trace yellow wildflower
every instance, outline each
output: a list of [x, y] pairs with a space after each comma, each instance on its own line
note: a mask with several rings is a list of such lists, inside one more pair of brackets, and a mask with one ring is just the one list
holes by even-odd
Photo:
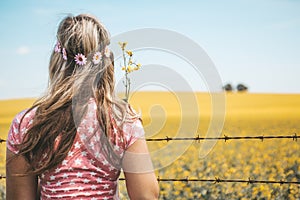
[[125, 52], [131, 57], [133, 55], [132, 51], [128, 50]]
[[119, 44], [122, 50], [124, 50], [127, 44], [127, 42], [121, 42], [117, 43]]
[[133, 66], [129, 65], [127, 67], [127, 72], [129, 73], [133, 71]]

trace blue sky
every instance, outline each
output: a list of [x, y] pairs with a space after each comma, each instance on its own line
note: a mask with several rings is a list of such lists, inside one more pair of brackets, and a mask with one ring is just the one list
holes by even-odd
[[[111, 1], [89, 0], [84, 1], [74, 0], [28, 0], [24, 1], [16, 0], [1, 0], [0, 5], [1, 44], [0, 49], [1, 56], [0, 87], [0, 99], [27, 97], [36, 97], [42, 94], [46, 87], [48, 79], [48, 65], [49, 57], [55, 42], [55, 34], [59, 21], [68, 14], [90, 13], [97, 16], [107, 27], [112, 36], [128, 31], [140, 28], [159, 28], [173, 30], [186, 36], [198, 43], [206, 52], [214, 63], [224, 83], [230, 82], [234, 85], [241, 82], [249, 86], [249, 92], [286, 93], [300, 93], [300, 11], [300, 1], [294, 0], [267, 0], [189, 1], [180, 1], [172, 0], [160, 1], [156, 0], [148, 1]], [[143, 64], [147, 62], [141, 54], [140, 59]], [[197, 85], [195, 81], [190, 84]]]

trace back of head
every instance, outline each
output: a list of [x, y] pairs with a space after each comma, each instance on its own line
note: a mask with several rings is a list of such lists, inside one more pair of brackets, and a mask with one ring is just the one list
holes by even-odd
[[[49, 68], [50, 86], [54, 85], [54, 86], [66, 80], [66, 78], [82, 78], [84, 74], [89, 75], [93, 74], [92, 71], [105, 74], [105, 71], [108, 71], [110, 76], [102, 77], [108, 79], [113, 82], [113, 54], [109, 52], [109, 56], [103, 56], [105, 53], [105, 49], [110, 42], [109, 34], [105, 27], [94, 17], [84, 14], [73, 17], [68, 15], [60, 24], [57, 33], [57, 45], [51, 56]], [[93, 54], [100, 51], [101, 60], [98, 64], [93, 63]], [[76, 56], [81, 55], [86, 59], [84, 65], [80, 65], [80, 63], [76, 62]], [[108, 84], [113, 85], [113, 83]]]
[[[95, 17], [86, 14], [82, 14], [74, 17], [69, 16], [62, 20], [58, 28], [57, 35], [57, 41], [50, 59], [49, 70], [49, 86], [45, 95], [39, 99], [29, 111], [36, 107], [37, 109], [33, 124], [27, 132], [23, 143], [20, 147], [20, 154], [26, 158], [31, 165], [33, 173], [37, 174], [54, 167], [61, 162], [66, 156], [73, 143], [77, 131], [76, 126], [81, 120], [85, 112], [85, 105], [90, 98], [94, 99], [97, 105], [97, 119], [102, 130], [109, 138], [111, 125], [111, 115], [123, 120], [128, 116], [136, 116], [134, 112], [130, 111], [125, 102], [117, 100], [114, 96], [114, 76], [113, 55], [107, 47], [110, 43], [109, 33], [101, 23]], [[39, 161], [45, 152], [48, 156], [43, 165], [38, 165]], [[54, 143], [59, 137], [59, 143]]]
[[71, 57], [76, 55], [76, 53], [82, 53], [86, 55], [92, 52], [100, 49], [100, 45], [104, 45], [102, 47], [109, 45], [110, 41], [109, 35], [107, 31], [104, 26], [100, 22], [100, 21], [90, 15], [83, 14], [73, 17], [70, 16], [65, 18], [60, 24], [57, 33], [57, 38], [60, 43], [64, 46]]

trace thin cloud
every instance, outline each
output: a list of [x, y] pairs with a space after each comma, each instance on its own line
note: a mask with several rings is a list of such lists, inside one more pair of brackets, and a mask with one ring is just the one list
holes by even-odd
[[26, 46], [21, 46], [17, 49], [16, 53], [17, 51], [17, 54], [21, 55], [25, 55], [30, 53], [30, 48]]

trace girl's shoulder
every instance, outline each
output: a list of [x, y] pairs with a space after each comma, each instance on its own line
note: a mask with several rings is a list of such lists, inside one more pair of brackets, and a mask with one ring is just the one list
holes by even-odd
[[35, 115], [36, 109], [37, 108], [32, 108], [34, 109], [25, 109], [18, 113], [14, 118], [12, 122], [12, 125], [17, 125], [21, 127], [19, 128], [24, 128], [28, 129], [29, 126], [33, 123], [33, 119]]
[[141, 120], [138, 118], [137, 118], [132, 119], [132, 120], [124, 122], [120, 127], [122, 134], [121, 134], [125, 141], [125, 148], [124, 150], [128, 149], [134, 142], [140, 139], [145, 139], [145, 134], [143, 126]]
[[11, 151], [15, 153], [18, 153], [18, 149], [17, 146], [22, 143], [24, 136], [27, 131], [32, 123], [33, 123], [33, 119], [35, 114], [36, 109], [30, 109], [32, 110], [26, 109], [24, 110], [23, 110], [17, 114], [15, 116], [12, 121], [8, 134], [7, 141], [7, 148]]
[[28, 109], [25, 109], [16, 114], [13, 120], [14, 122], [14, 120], [18, 123], [25, 123], [25, 121], [29, 121], [32, 120], [35, 114], [36, 110], [36, 108], [30, 109], [26, 108]]

